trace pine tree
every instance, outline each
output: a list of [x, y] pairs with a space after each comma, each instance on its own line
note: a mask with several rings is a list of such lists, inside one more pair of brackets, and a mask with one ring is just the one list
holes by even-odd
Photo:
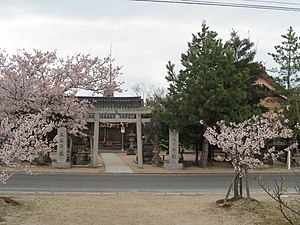
[[292, 27], [290, 26], [287, 31], [287, 33], [281, 36], [283, 40], [280, 45], [274, 46], [275, 50], [275, 53], [269, 53], [272, 57], [275, 62], [279, 65], [279, 68], [272, 68], [272, 72], [276, 73], [279, 75], [278, 79], [281, 84], [284, 85], [287, 91], [287, 95], [290, 95], [293, 88], [299, 84], [300, 54], [300, 45], [299, 38], [296, 34]]
[[[299, 75], [300, 69], [300, 38], [296, 34], [296, 33], [291, 26], [287, 30], [287, 34], [281, 35], [282, 39], [281, 45], [274, 46], [275, 50], [275, 53], [269, 53], [273, 58], [273, 60], [280, 66], [277, 68], [273, 68], [272, 70], [275, 74], [275, 78], [279, 83], [283, 87], [281, 91], [288, 98], [280, 102], [282, 106], [283, 112], [285, 117], [289, 119], [289, 124], [292, 128], [298, 123], [300, 123], [300, 101], [299, 97], [300, 92], [299, 83], [300, 79]], [[295, 129], [295, 134], [299, 136], [299, 132], [298, 129]]]
[[[175, 73], [175, 65], [171, 63], [167, 64], [168, 74], [166, 78], [170, 85], [168, 89], [168, 94], [166, 98], [165, 105], [167, 112], [166, 118], [171, 126], [183, 131], [183, 135], [187, 134], [193, 138], [198, 138], [194, 135], [201, 133], [203, 136], [204, 129], [199, 123], [200, 118], [206, 126], [210, 126], [215, 124], [219, 120], [224, 119], [227, 121], [234, 121], [238, 122], [244, 120], [258, 111], [259, 107], [257, 107], [258, 102], [251, 101], [251, 106], [249, 103], [250, 96], [248, 92], [249, 85], [251, 81], [249, 74], [250, 69], [243, 66], [239, 67], [236, 64], [237, 61], [233, 49], [224, 45], [218, 37], [216, 32], [209, 30], [209, 27], [203, 21], [201, 32], [194, 34], [192, 40], [188, 45], [188, 49], [186, 53], [181, 55], [181, 63], [183, 67], [178, 74]], [[201, 166], [206, 167], [208, 155], [208, 143], [205, 138], [202, 143], [202, 151]]]

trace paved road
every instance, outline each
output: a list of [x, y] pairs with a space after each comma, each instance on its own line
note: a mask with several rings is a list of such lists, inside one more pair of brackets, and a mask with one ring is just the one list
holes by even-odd
[[[172, 193], [176, 192], [183, 193], [224, 193], [227, 189], [232, 179], [232, 174], [221, 174], [223, 175], [212, 174], [208, 175], [204, 174], [174, 174], [168, 175], [146, 174], [42, 174], [33, 176], [22, 174], [16, 174], [4, 185], [0, 183], [0, 192], [85, 192], [96, 192], [100, 193], [111, 192], [167, 192]], [[252, 174], [249, 178], [251, 191], [254, 192], [263, 192], [263, 191], [254, 179], [260, 175]], [[286, 184], [292, 189], [295, 183], [295, 176], [287, 175]], [[283, 175], [266, 174], [262, 177], [271, 181], [278, 179]]]

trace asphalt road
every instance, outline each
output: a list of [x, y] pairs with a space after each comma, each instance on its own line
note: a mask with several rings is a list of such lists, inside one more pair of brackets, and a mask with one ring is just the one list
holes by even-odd
[[[71, 174], [42, 174], [33, 176], [24, 174], [16, 174], [9, 180], [7, 184], [0, 184], [0, 192], [93, 192], [102, 193], [117, 192], [121, 193], [144, 192], [186, 193], [222, 193], [226, 192], [233, 177], [233, 174], [170, 174], [159, 174], [129, 174]], [[299, 182], [299, 176], [288, 174], [282, 174], [278, 175], [274, 174], [263, 174], [263, 180], [271, 182], [275, 180], [280, 180], [280, 177], [285, 176], [286, 178], [285, 183], [293, 192], [295, 183]], [[260, 176], [257, 174], [251, 174], [249, 177], [251, 192], [263, 192], [263, 191], [255, 179]]]

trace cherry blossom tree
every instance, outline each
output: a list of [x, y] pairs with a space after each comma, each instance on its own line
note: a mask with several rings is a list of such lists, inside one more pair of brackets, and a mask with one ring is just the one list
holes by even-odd
[[[50, 52], [43, 52], [39, 50], [33, 50], [33, 52], [28, 52], [24, 50], [19, 50], [14, 54], [10, 55], [4, 50], [0, 48], [0, 118], [1, 122], [0, 139], [0, 162], [1, 166], [19, 166], [20, 160], [26, 160], [31, 161], [41, 152], [49, 151], [55, 144], [55, 140], [48, 140], [49, 133], [56, 130], [59, 127], [67, 127], [69, 134], [74, 135], [82, 134], [85, 127], [85, 119], [87, 103], [76, 98], [76, 94], [81, 90], [86, 90], [98, 94], [103, 94], [108, 92], [121, 91], [120, 87], [121, 83], [116, 81], [116, 79], [120, 73], [120, 67], [112, 68], [109, 57], [102, 59], [88, 55], [80, 54], [63, 58], [58, 57], [56, 51]], [[0, 181], [6, 182], [10, 175], [4, 172], [0, 176]]]
[[[231, 123], [228, 125], [223, 121], [218, 122], [216, 127], [208, 127], [203, 135], [206, 137], [210, 144], [218, 146], [223, 152], [228, 154], [227, 160], [228, 160], [232, 163], [235, 173], [234, 178], [229, 188], [224, 201], [225, 203], [227, 201], [233, 185], [234, 193], [234, 198], [242, 198], [242, 189], [238, 190], [238, 182], [242, 188], [242, 177], [245, 177], [247, 199], [250, 200], [250, 193], [248, 183], [247, 175], [249, 171], [253, 171], [256, 167], [264, 164], [264, 160], [270, 157], [275, 158], [280, 152], [276, 151], [275, 147], [269, 147], [265, 144], [270, 140], [279, 139], [291, 139], [293, 136], [293, 130], [288, 128], [286, 124], [288, 121], [278, 114], [273, 114], [269, 119], [261, 116], [255, 116], [241, 123]], [[286, 148], [285, 152], [297, 147], [297, 143], [293, 143]]]

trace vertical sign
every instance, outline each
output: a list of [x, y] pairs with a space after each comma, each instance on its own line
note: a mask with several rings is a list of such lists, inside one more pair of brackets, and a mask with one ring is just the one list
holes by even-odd
[[164, 167], [167, 169], [181, 169], [183, 168], [183, 164], [182, 163], [178, 163], [179, 142], [179, 133], [178, 131], [173, 129], [172, 131], [170, 128], [169, 133], [169, 162], [164, 164]]
[[169, 163], [172, 164], [177, 164], [178, 162], [178, 158], [179, 140], [179, 134], [176, 130], [172, 129], [174, 130], [169, 130]]
[[67, 160], [67, 129], [65, 127], [61, 127], [59, 128], [58, 129], [58, 136], [57, 153], [57, 162], [66, 162]]

